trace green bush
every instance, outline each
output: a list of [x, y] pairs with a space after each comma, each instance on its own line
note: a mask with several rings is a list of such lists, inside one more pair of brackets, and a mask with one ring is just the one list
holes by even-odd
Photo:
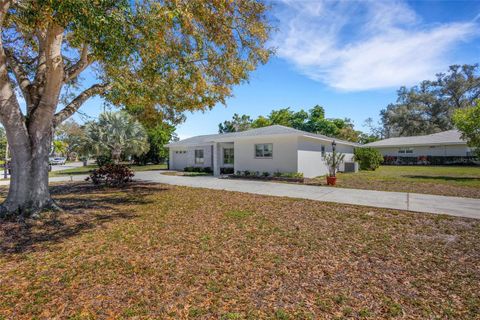
[[234, 168], [228, 167], [221, 167], [220, 170], [220, 174], [234, 174]]
[[97, 185], [103, 184], [109, 186], [120, 186], [124, 185], [129, 182], [131, 182], [134, 175], [133, 171], [129, 167], [125, 165], [119, 164], [107, 164], [93, 171], [85, 180], [90, 181], [94, 184]]
[[373, 148], [355, 148], [354, 154], [355, 160], [359, 162], [360, 168], [362, 170], [374, 170], [378, 168], [384, 159], [380, 152]]
[[96, 162], [99, 167], [102, 167], [106, 165], [114, 163], [111, 157], [106, 155], [101, 155], [96, 157]]
[[303, 178], [303, 173], [295, 172], [285, 172], [280, 174], [280, 177], [285, 178]]
[[212, 167], [197, 167], [189, 166], [184, 168], [184, 172], [188, 172], [203, 173], [211, 174], [213, 172], [211, 168]]

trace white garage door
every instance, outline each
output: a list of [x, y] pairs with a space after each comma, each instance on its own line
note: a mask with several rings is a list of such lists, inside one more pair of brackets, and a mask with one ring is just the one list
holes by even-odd
[[178, 150], [173, 152], [173, 168], [171, 169], [178, 170], [183, 170], [186, 166], [187, 168], [187, 152], [184, 150]]

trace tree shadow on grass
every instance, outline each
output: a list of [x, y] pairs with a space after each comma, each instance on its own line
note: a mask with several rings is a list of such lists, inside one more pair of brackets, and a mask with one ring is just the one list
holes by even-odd
[[[123, 188], [103, 188], [84, 183], [75, 183], [77, 184], [59, 185], [51, 187], [52, 196], [65, 211], [60, 213], [47, 212], [39, 219], [28, 219], [24, 221], [0, 221], [0, 254], [11, 254], [47, 250], [49, 246], [63, 241], [86, 231], [104, 227], [107, 223], [119, 220], [130, 220], [139, 216], [132, 210], [132, 206], [146, 205], [152, 202], [147, 196], [158, 192], [162, 192], [167, 189], [158, 185], [146, 183], [133, 183]], [[6, 191], [2, 190], [0, 195], [4, 196]]]
[[480, 178], [476, 177], [466, 177], [446, 176], [437, 176], [419, 175], [403, 175], [403, 177], [415, 179], [435, 180], [439, 180], [456, 181], [480, 181]]

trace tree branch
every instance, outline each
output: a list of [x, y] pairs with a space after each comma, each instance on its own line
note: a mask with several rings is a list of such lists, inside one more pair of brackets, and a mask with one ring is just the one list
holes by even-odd
[[[28, 137], [25, 125], [25, 120], [12, 86], [12, 82], [8, 74], [7, 59], [1, 36], [0, 38], [0, 119], [5, 128], [7, 133], [8, 141], [12, 143], [23, 143], [25, 137]], [[4, 20], [12, 0], [0, 0], [0, 31], [2, 31], [3, 23]], [[16, 134], [12, 132], [16, 130]]]
[[19, 86], [26, 101], [27, 105], [31, 105], [31, 100], [30, 89], [31, 83], [29, 78], [20, 61], [16, 58], [11, 50], [5, 47], [4, 51], [7, 59], [7, 63], [15, 76], [17, 82]]
[[55, 114], [54, 119], [54, 127], [61, 123], [72, 115], [81, 107], [83, 103], [91, 97], [95, 95], [101, 94], [110, 89], [111, 85], [107, 83], [103, 84], [96, 84], [85, 90], [81, 93], [66, 106], [62, 110]]
[[10, 0], [1, 0], [0, 3], [0, 29], [3, 25], [3, 23], [8, 10], [12, 1]]
[[64, 78], [64, 83], [66, 83], [76, 77], [92, 63], [91, 55], [88, 54], [88, 45], [84, 44], [81, 52], [80, 59], [73, 65], [68, 68], [65, 69]]
[[46, 62], [46, 30], [38, 30], [34, 33], [38, 43], [38, 58], [35, 77], [31, 86], [31, 91], [32, 107], [27, 109], [27, 114], [30, 114], [33, 108], [33, 107], [37, 105], [42, 95], [44, 80], [45, 82]]

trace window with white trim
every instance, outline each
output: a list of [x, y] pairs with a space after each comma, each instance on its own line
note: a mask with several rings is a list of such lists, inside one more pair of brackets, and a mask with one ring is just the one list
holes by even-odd
[[226, 164], [234, 164], [234, 148], [224, 148], [223, 151], [223, 163]]
[[268, 143], [266, 144], [255, 144], [255, 158], [272, 158], [273, 156], [273, 145], [272, 143]]
[[398, 150], [398, 153], [401, 154], [413, 154], [413, 148], [402, 148]]
[[196, 149], [195, 152], [195, 164], [204, 164], [204, 150], [202, 149]]

